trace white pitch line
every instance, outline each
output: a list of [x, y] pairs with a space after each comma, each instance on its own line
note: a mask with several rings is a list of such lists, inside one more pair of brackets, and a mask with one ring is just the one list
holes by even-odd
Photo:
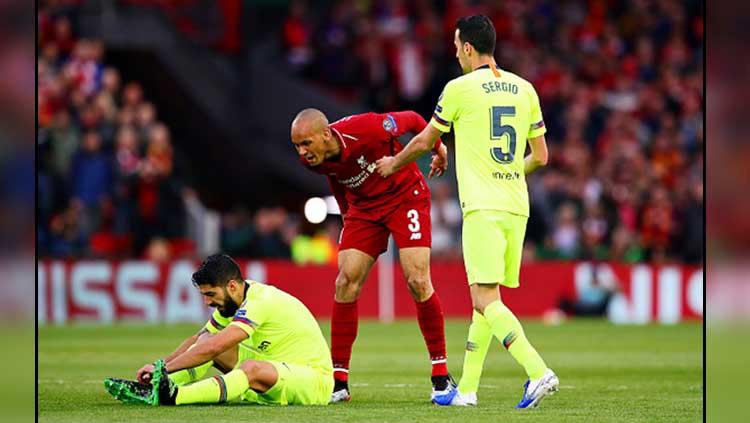
[[39, 384], [69, 384], [67, 383], [74, 384], [103, 384], [103, 380], [89, 380], [77, 381], [58, 379], [40, 379], [36, 382]]

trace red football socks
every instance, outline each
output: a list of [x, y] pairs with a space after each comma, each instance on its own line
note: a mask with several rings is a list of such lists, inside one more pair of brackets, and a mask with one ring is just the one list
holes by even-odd
[[350, 361], [352, 351], [352, 347], [357, 335], [358, 327], [358, 319], [357, 302], [347, 303], [334, 302], [331, 325], [331, 349], [334, 372], [334, 379], [340, 381], [347, 381]]
[[432, 376], [444, 376], [448, 374], [447, 365], [446, 347], [444, 331], [444, 318], [441, 303], [436, 292], [423, 302], [415, 302], [417, 309], [418, 322], [429, 353], [432, 366]]

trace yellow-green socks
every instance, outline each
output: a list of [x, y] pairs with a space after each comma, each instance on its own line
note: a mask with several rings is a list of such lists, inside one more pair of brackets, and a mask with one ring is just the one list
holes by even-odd
[[180, 386], [188, 384], [199, 380], [206, 374], [213, 364], [213, 361], [210, 361], [202, 365], [192, 368], [185, 369], [171, 374], [170, 373], [169, 377], [176, 385]]
[[486, 355], [493, 336], [491, 328], [483, 315], [474, 310], [472, 318], [472, 322], [470, 326], [466, 345], [462, 375], [457, 389], [463, 394], [477, 392]]
[[530, 380], [540, 379], [543, 376], [547, 368], [545, 363], [538, 353], [531, 345], [527, 339], [520, 323], [513, 313], [500, 301], [496, 301], [485, 307], [484, 316], [491, 328], [493, 334], [501, 341], [504, 346], [518, 363], [523, 366]]
[[176, 399], [176, 405], [206, 403], [220, 403], [234, 400], [238, 398], [249, 389], [249, 382], [247, 377], [243, 370], [236, 369], [226, 374], [205, 379], [188, 385], [178, 387]]
[[[211, 367], [213, 365], [213, 361], [209, 361], [209, 362], [193, 368], [189, 368], [170, 374], [169, 377], [175, 384], [179, 386], [194, 382], [201, 379], [208, 371]], [[187, 349], [190, 350], [197, 344], [193, 344]]]

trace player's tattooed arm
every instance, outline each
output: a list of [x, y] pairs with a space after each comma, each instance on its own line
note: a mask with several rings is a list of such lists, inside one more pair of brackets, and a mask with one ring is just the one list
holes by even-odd
[[180, 370], [197, 366], [212, 360], [219, 355], [248, 338], [248, 333], [234, 325], [230, 325], [221, 331], [203, 341], [197, 343], [194, 347], [187, 350], [181, 354], [169, 360], [165, 360], [167, 372], [171, 373]]
[[[204, 327], [195, 334], [185, 339], [172, 353], [165, 357], [165, 361], [168, 362], [186, 351], [191, 346], [196, 343], [203, 334], [211, 334]], [[153, 364], [149, 363], [141, 367], [136, 374], [136, 379], [142, 383], [149, 383], [153, 369]]]

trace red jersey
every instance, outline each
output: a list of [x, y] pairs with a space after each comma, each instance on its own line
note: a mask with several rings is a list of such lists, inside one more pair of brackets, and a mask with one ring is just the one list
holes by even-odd
[[[341, 153], [338, 157], [323, 162], [317, 166], [311, 166], [301, 157], [301, 162], [312, 171], [326, 175], [334, 195], [340, 207], [342, 215], [346, 215], [351, 208], [366, 212], [399, 204], [415, 186], [429, 192], [425, 179], [415, 162], [410, 163], [388, 178], [381, 177], [375, 170], [375, 162], [384, 156], [393, 156], [403, 149], [397, 138], [407, 132], [420, 133], [427, 124], [421, 116], [411, 111], [380, 114], [369, 113], [345, 117], [329, 125], [334, 137], [338, 140], [341, 146]], [[440, 146], [436, 143], [435, 150]]]

